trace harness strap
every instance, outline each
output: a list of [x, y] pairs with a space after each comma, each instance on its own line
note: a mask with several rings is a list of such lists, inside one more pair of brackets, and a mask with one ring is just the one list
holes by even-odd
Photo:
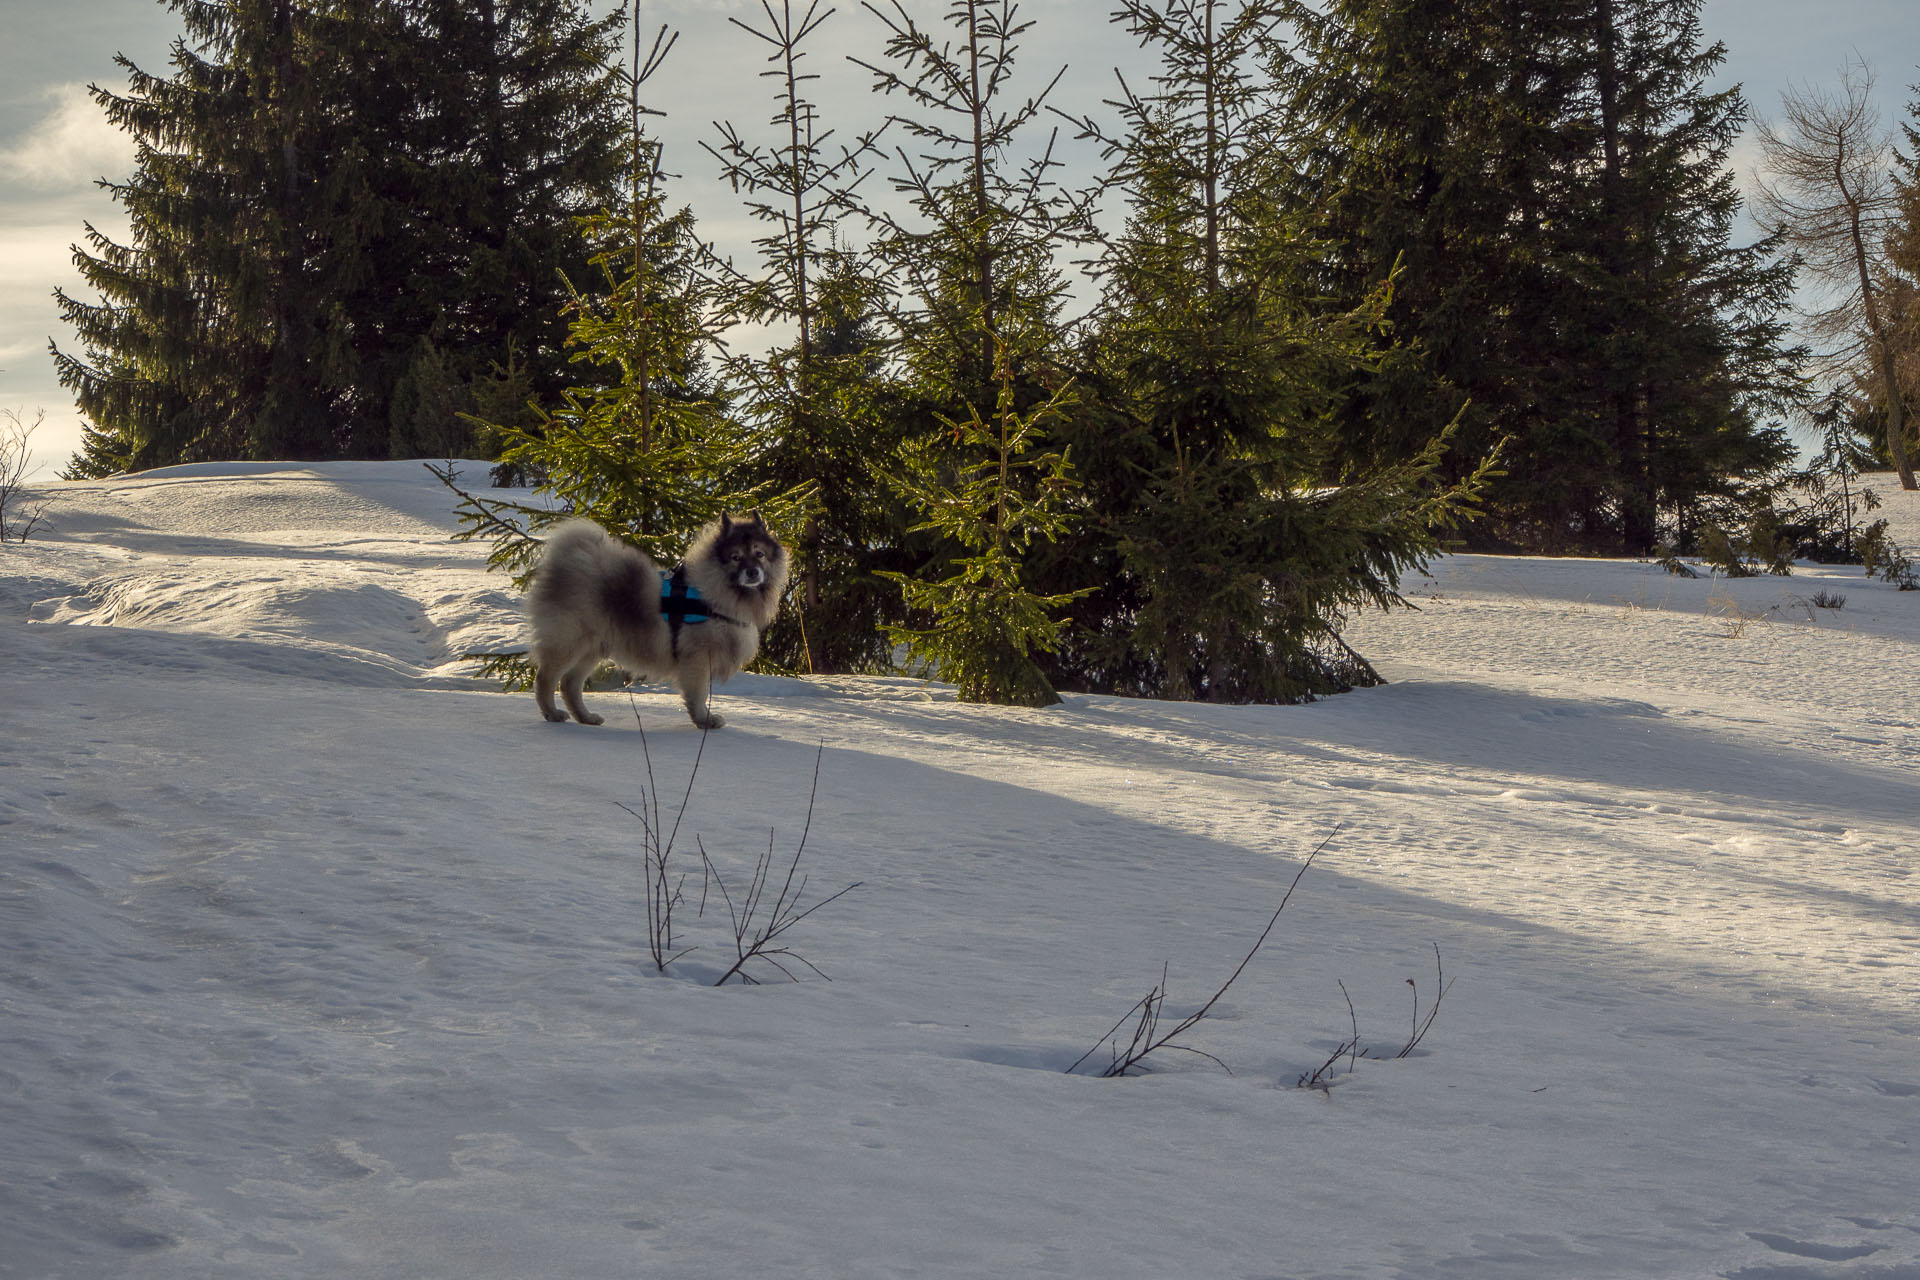
[[683, 626], [704, 624], [710, 619], [735, 625], [740, 625], [736, 619], [712, 609], [697, 587], [687, 580], [686, 567], [683, 563], [661, 579], [661, 610], [670, 628], [670, 644], [676, 656], [678, 640]]
[[680, 565], [661, 581], [661, 607], [671, 626], [676, 630], [685, 622], [704, 623], [709, 616], [708, 606], [698, 589], [687, 581], [685, 565]]

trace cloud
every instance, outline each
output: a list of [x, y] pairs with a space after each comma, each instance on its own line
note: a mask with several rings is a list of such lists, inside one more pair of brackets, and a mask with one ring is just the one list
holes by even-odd
[[109, 122], [81, 84], [71, 83], [50, 87], [43, 95], [51, 107], [44, 116], [10, 145], [0, 148], [0, 180], [46, 190], [60, 190], [90, 184], [103, 175], [122, 176], [131, 170], [136, 152], [132, 139]]
[[[83, 349], [71, 329], [62, 322], [50, 293], [56, 285], [64, 285], [79, 298], [93, 298], [71, 261], [71, 242], [79, 238], [79, 214], [56, 213], [59, 221], [25, 221], [13, 205], [0, 203], [0, 408], [18, 411], [28, 423], [44, 410], [45, 422], [32, 438], [33, 472], [47, 480], [81, 447], [82, 421], [72, 403], [72, 394], [60, 386], [47, 349], [49, 338], [57, 338], [63, 350], [79, 354]], [[125, 243], [124, 223], [110, 216], [102, 221]], [[72, 200], [41, 200], [59, 209]]]
[[18, 414], [20, 428], [29, 431], [27, 463], [23, 479], [32, 482], [50, 482], [56, 479], [60, 470], [68, 465], [84, 444], [84, 420], [72, 408], [44, 409], [12, 403], [0, 403], [0, 431], [12, 426], [12, 415]]
[[1749, 125], [1734, 143], [1728, 157], [1728, 166], [1734, 173], [1743, 199], [1750, 204], [1756, 193], [1757, 172], [1761, 167], [1761, 155], [1758, 139], [1753, 127]]
[[[26, 290], [43, 299], [56, 284], [77, 283], [79, 278], [71, 263], [71, 244], [81, 238], [79, 223], [37, 222], [24, 225], [15, 224], [0, 226], [0, 297], [17, 290]], [[0, 317], [0, 331], [4, 331], [5, 319]]]

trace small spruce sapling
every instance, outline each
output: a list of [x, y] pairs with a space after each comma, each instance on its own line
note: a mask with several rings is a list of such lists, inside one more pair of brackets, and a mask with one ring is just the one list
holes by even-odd
[[774, 524], [786, 524], [793, 500], [742, 482], [750, 450], [744, 430], [726, 414], [723, 400], [704, 370], [716, 340], [706, 247], [697, 238], [690, 209], [669, 210], [660, 142], [646, 132], [645, 118], [665, 114], [643, 104], [640, 90], [666, 60], [677, 37], [663, 26], [649, 47], [636, 38], [631, 69], [622, 73], [628, 89], [628, 174], [624, 200], [581, 223], [596, 251], [591, 261], [603, 278], [603, 293], [589, 293], [566, 280], [569, 360], [592, 371], [586, 385], [566, 389], [557, 408], [529, 407], [539, 420], [530, 428], [476, 421], [475, 426], [503, 441], [501, 466], [534, 478], [545, 505], [476, 497], [443, 480], [460, 497], [458, 541], [481, 538], [493, 544], [488, 566], [511, 572], [518, 587], [529, 581], [545, 527], [570, 516], [588, 517], [662, 564], [673, 564], [697, 529], [726, 510], [763, 509]]
[[1894, 584], [1903, 591], [1920, 589], [1920, 578], [1910, 557], [1890, 536], [1888, 522], [1882, 517], [1860, 532], [1856, 540], [1856, 547], [1867, 576]]
[[1800, 554], [1824, 562], [1854, 563], [1858, 561], [1857, 542], [1859, 514], [1876, 509], [1880, 504], [1874, 492], [1860, 484], [1861, 472], [1877, 465], [1871, 445], [1860, 434], [1867, 418], [1860, 398], [1844, 389], [1835, 389], [1807, 409], [1807, 418], [1820, 445], [1819, 452], [1789, 482], [1802, 496], [1789, 513], [1788, 524], [1795, 534]]
[[1762, 505], [1750, 511], [1744, 532], [1736, 532], [1718, 524], [1707, 525], [1699, 532], [1701, 558], [1722, 576], [1729, 578], [1750, 577], [1765, 574], [1788, 577], [1792, 571], [1793, 543], [1783, 530], [1779, 514], [1770, 506]]
[[951, 561], [952, 572], [937, 581], [920, 581], [898, 573], [884, 574], [900, 584], [909, 610], [931, 617], [931, 627], [890, 627], [889, 635], [970, 701], [1045, 707], [1060, 700], [1033, 656], [1055, 650], [1068, 621], [1057, 613], [1086, 590], [1044, 594], [1032, 589], [1024, 558], [1036, 539], [1054, 540], [1071, 522], [1076, 485], [1066, 454], [1044, 449], [1044, 427], [1071, 394], [1065, 387], [1026, 413], [1016, 411], [1014, 387], [1002, 349], [997, 367], [998, 401], [990, 421], [973, 410], [965, 421], [944, 419], [964, 460], [954, 467], [943, 465], [943, 451], [919, 450], [909, 455], [910, 472], [900, 481], [901, 490], [929, 513], [920, 529], [936, 529], [967, 552]]

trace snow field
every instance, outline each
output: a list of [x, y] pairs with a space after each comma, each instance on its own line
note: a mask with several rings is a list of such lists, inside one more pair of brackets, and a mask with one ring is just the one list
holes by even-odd
[[[810, 899], [862, 881], [790, 936], [833, 980], [709, 989], [731, 954], [723, 919], [678, 913], [691, 954], [664, 977], [647, 968], [639, 859], [640, 737], [624, 695], [591, 694], [607, 726], [554, 725], [465, 677], [461, 651], [518, 645], [516, 600], [475, 549], [451, 543], [447, 496], [415, 464], [219, 465], [54, 488], [45, 536], [0, 551], [0, 634], [11, 728], [0, 745], [0, 1276], [780, 1276], [1739, 1277], [1743, 1280], [1920, 1278], [1920, 884], [1915, 883], [1916, 595], [1811, 566], [1786, 579], [1683, 581], [1642, 563], [1446, 557], [1407, 589], [1421, 611], [1358, 619], [1349, 635], [1393, 683], [1299, 708], [1210, 707], [1079, 696], [1045, 712], [973, 707], [911, 680], [737, 678], [720, 695], [730, 726], [707, 740], [678, 854], [698, 882], [694, 833], [737, 886], [770, 836], [781, 853], [799, 837], [816, 750], [825, 748], [805, 869]], [[1170, 966], [1171, 1017], [1202, 1002], [1246, 952], [1307, 851], [1337, 828], [1261, 954], [1191, 1040], [1234, 1070], [1175, 1054], [1131, 1081], [1061, 1074]], [[1361, 1063], [1326, 1095], [1290, 1087], [1349, 1034], [1346, 986], [1365, 1042], [1392, 1053], [1434, 991], [1434, 945], [1454, 985], [1414, 1057]], [[669, 694], [636, 697], [662, 800], [675, 806], [700, 741]], [[1920, 546], [1920, 508], [1891, 493], [1897, 537]], [[1800, 608], [1820, 588], [1846, 594], [1843, 609]]]

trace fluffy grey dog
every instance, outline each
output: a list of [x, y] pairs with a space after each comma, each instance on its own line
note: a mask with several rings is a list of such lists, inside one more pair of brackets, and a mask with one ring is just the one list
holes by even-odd
[[[761, 629], [773, 621], [788, 574], [788, 555], [757, 512], [740, 521], [726, 514], [699, 532], [682, 567], [664, 575], [646, 555], [613, 539], [595, 523], [576, 519], [560, 525], [548, 539], [525, 602], [531, 626], [536, 702], [547, 721], [565, 721], [568, 711], [583, 724], [599, 725], [604, 718], [587, 710], [582, 699], [583, 683], [602, 660], [610, 657], [636, 679], [669, 678], [680, 687], [690, 719], [703, 728], [719, 728], [725, 721], [707, 707], [711, 685], [730, 677], [755, 656]], [[554, 705], [556, 685], [568, 710]]]

